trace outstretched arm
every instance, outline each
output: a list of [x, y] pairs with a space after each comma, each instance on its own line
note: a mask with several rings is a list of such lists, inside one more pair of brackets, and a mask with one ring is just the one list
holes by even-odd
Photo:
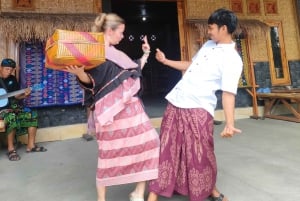
[[144, 66], [147, 62], [147, 60], [151, 51], [150, 50], [150, 46], [147, 39], [147, 36], [144, 36], [143, 40], [144, 42], [142, 45], [143, 55], [140, 60], [141, 60], [141, 68], [142, 70]]
[[15, 98], [20, 100], [23, 99], [27, 98], [31, 93], [31, 88], [29, 87], [25, 89], [24, 92], [25, 93], [20, 94], [15, 96]]
[[165, 65], [169, 66], [173, 68], [183, 72], [190, 66], [192, 62], [188, 61], [178, 61], [170, 60], [166, 58], [164, 53], [160, 50], [157, 47], [156, 52], [156, 58], [157, 60]]

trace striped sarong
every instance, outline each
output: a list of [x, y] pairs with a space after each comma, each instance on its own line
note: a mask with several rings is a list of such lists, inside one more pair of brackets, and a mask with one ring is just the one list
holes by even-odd
[[139, 87], [139, 80], [134, 80], [130, 78], [112, 92], [108, 94], [97, 102], [95, 106], [95, 111], [93, 111], [93, 118], [89, 118], [90, 124], [93, 119], [94, 121], [99, 151], [98, 156], [98, 161], [96, 181], [97, 186], [107, 186], [123, 184], [156, 179], [158, 175], [159, 136], [151, 123], [149, 118], [145, 112], [140, 99], [131, 95], [131, 91], [134, 92], [136, 87]]
[[216, 182], [217, 166], [214, 152], [213, 131], [213, 118], [208, 112], [201, 108], [187, 109], [177, 108], [169, 103], [165, 112], [161, 126], [160, 139], [161, 147], [160, 145], [159, 172], [158, 179], [154, 180], [149, 183], [149, 191], [153, 192], [166, 197], [171, 197], [174, 192], [189, 196], [189, 201], [203, 201], [210, 195]]

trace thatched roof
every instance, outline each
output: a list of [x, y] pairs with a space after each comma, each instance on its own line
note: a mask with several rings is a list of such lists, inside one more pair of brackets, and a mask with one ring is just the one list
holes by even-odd
[[[3, 13], [3, 11], [0, 15], [0, 31], [3, 35], [3, 36], [13, 40], [14, 41], [23, 41], [38, 40], [45, 41], [48, 37], [52, 35], [55, 29], [60, 29], [82, 31], [90, 31], [92, 25], [97, 14], [48, 14], [26, 13]], [[243, 33], [255, 38], [256, 37], [260, 37], [263, 33], [264, 35], [269, 31], [269, 27], [264, 23], [258, 20], [252, 19], [247, 20], [239, 20], [238, 27], [235, 34], [240, 34], [243, 30]], [[197, 30], [202, 37], [207, 37], [207, 20], [197, 19], [189, 19], [188, 23], [194, 24]]]
[[48, 37], [52, 35], [55, 29], [60, 29], [82, 31], [90, 31], [92, 25], [97, 14], [77, 14], [79, 15], [71, 14], [47, 14], [9, 13], [0, 13], [0, 32], [6, 37], [15, 41], [23, 41], [38, 40], [45, 41]]
[[[250, 37], [254, 38], [263, 36], [264, 37], [266, 36], [266, 32], [267, 34], [270, 30], [270, 27], [266, 24], [258, 20], [254, 19], [250, 19], [244, 20], [244, 19], [238, 21], [238, 26], [234, 34], [235, 35], [239, 35], [242, 33], [247, 35]], [[193, 19], [188, 21], [189, 23], [193, 24], [196, 28], [200, 36], [207, 37], [207, 20], [197, 19]]]

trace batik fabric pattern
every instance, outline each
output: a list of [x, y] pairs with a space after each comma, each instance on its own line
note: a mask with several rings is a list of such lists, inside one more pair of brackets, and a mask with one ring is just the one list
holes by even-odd
[[208, 112], [201, 108], [187, 109], [178, 108], [169, 103], [165, 111], [161, 127], [160, 142], [159, 174], [158, 179], [154, 180], [149, 183], [149, 191], [165, 197], [170, 197], [175, 193], [177, 193], [188, 196], [190, 201], [204, 201], [211, 193], [216, 182], [216, 176], [217, 172], [216, 159], [214, 153], [213, 130], [213, 118]]

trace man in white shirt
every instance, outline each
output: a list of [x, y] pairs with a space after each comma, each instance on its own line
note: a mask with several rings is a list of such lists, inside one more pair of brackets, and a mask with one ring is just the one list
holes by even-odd
[[164, 53], [157, 49], [156, 57], [159, 62], [176, 69], [185, 72], [182, 78], [176, 85], [167, 95], [168, 104], [163, 119], [160, 132], [161, 143], [160, 150], [159, 173], [158, 179], [151, 181], [149, 185], [150, 194], [147, 201], [158, 201], [158, 195], [171, 197], [175, 191], [180, 194], [189, 196], [190, 201], [203, 201], [208, 197], [213, 201], [227, 201], [228, 199], [216, 189], [217, 166], [215, 157], [213, 137], [214, 111], [216, 106], [217, 100], [215, 93], [218, 90], [222, 90], [222, 103], [224, 111], [226, 124], [221, 134], [222, 137], [232, 137], [234, 134], [242, 132], [234, 126], [234, 116], [235, 96], [237, 92], [238, 81], [241, 75], [243, 63], [241, 58], [235, 48], [235, 44], [232, 39], [232, 34], [235, 30], [237, 25], [237, 18], [233, 12], [225, 9], [218, 9], [208, 18], [208, 33], [211, 39], [206, 42], [193, 58], [192, 62], [188, 61], [176, 61], [167, 59]]

